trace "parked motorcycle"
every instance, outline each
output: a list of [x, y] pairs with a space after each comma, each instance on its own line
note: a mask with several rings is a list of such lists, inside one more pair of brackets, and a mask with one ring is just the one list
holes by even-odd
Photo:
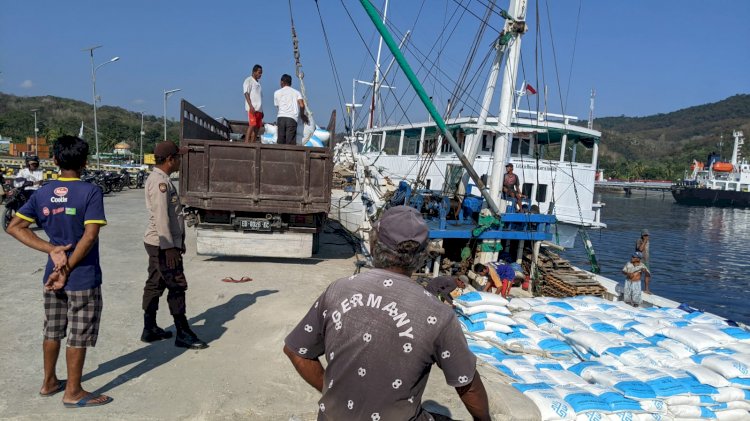
[[32, 185], [34, 183], [22, 177], [18, 177], [13, 180], [12, 187], [6, 194], [6, 199], [5, 208], [3, 214], [3, 228], [5, 231], [18, 210], [24, 205], [30, 196], [30, 193], [24, 191], [25, 188]]
[[100, 188], [103, 194], [109, 193], [111, 191], [108, 187], [101, 172], [99, 171], [91, 171], [85, 170], [81, 176], [81, 180], [95, 185]]
[[131, 175], [130, 180], [129, 188], [133, 189], [134, 188], [139, 189], [144, 187], [147, 174], [144, 170], [140, 170], [136, 173]]
[[120, 190], [124, 189], [126, 187], [130, 188], [131, 178], [130, 173], [124, 168], [122, 168], [119, 173], [119, 176]]

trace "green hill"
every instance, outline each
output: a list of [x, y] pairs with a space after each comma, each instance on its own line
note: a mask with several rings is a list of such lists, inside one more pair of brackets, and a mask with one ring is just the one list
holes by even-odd
[[[594, 127], [602, 132], [599, 162], [607, 177], [622, 178], [673, 179], [680, 177], [689, 166], [693, 159], [704, 160], [711, 151], [716, 151], [727, 157], [731, 155], [732, 130], [743, 130], [750, 138], [750, 94], [739, 94], [718, 102], [690, 107], [669, 113], [642, 117], [603, 117], [595, 120]], [[51, 96], [37, 97], [21, 97], [0, 93], [0, 135], [13, 138], [13, 142], [23, 142], [27, 136], [33, 136], [34, 118], [30, 110], [37, 108], [39, 134], [51, 140], [62, 134], [78, 134], [82, 120], [85, 126], [84, 137], [91, 141], [94, 137], [92, 105], [85, 102]], [[105, 106], [98, 108], [97, 115], [101, 152], [110, 152], [116, 143], [124, 141], [135, 147], [139, 146], [140, 113], [117, 107]], [[144, 150], [147, 154], [153, 150], [153, 145], [163, 137], [163, 121], [161, 116], [146, 115], [144, 122]], [[179, 123], [168, 121], [168, 139], [179, 139]], [[723, 135], [723, 146], [718, 146]]]
[[[36, 97], [22, 97], [0, 93], [0, 135], [12, 138], [14, 143], [23, 143], [27, 137], [34, 134], [34, 116], [30, 110], [37, 109], [37, 124], [39, 135], [51, 140], [63, 134], [78, 135], [82, 121], [84, 125], [84, 137], [93, 143], [94, 136], [93, 111], [92, 105], [85, 102], [64, 98], [50, 96]], [[97, 122], [99, 134], [100, 152], [112, 152], [114, 144], [125, 141], [135, 148], [140, 145], [141, 114], [118, 107], [102, 106], [97, 109]], [[156, 142], [163, 139], [163, 118], [159, 116], [144, 115], [144, 153], [151, 153]], [[179, 126], [177, 122], [168, 121], [168, 138], [174, 140], [179, 139]]]
[[603, 168], [607, 177], [620, 178], [673, 179], [681, 177], [693, 160], [705, 161], [708, 154], [713, 151], [720, 152], [727, 160], [731, 155], [733, 141], [732, 130], [743, 130], [746, 135], [750, 135], [750, 94], [739, 94], [718, 102], [691, 107], [669, 113], [642, 117], [608, 117], [596, 119], [593, 126], [602, 132], [600, 152], [600, 167]]

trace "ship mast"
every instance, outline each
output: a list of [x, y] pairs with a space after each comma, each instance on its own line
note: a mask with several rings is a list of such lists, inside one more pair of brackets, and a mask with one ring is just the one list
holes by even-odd
[[518, 66], [520, 58], [521, 36], [527, 30], [525, 21], [527, 0], [511, 0], [508, 9], [503, 34], [510, 34], [511, 38], [508, 42], [508, 55], [503, 74], [503, 80], [500, 98], [500, 113], [498, 117], [498, 130], [499, 134], [496, 139], [489, 185], [490, 195], [496, 202], [500, 199], [500, 194], [504, 167], [509, 158], [509, 147], [512, 137], [511, 121], [512, 117], [514, 84], [518, 79]]

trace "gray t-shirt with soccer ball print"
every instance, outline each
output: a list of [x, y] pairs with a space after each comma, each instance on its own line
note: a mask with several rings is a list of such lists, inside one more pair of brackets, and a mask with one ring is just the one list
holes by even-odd
[[433, 418], [421, 408], [421, 399], [432, 364], [436, 362], [442, 370], [449, 385], [455, 387], [466, 386], [472, 381], [476, 368], [476, 357], [470, 352], [455, 315], [451, 309], [408, 277], [380, 269], [374, 269], [367, 272], [333, 282], [318, 299], [302, 320], [286, 338], [285, 344], [302, 358], [315, 359], [322, 355], [328, 362], [318, 416], [318, 420], [429, 420]]

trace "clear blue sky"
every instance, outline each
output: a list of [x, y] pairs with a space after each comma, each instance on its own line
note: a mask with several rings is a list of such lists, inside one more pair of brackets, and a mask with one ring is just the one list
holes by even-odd
[[[183, 89], [169, 100], [169, 118], [177, 118], [179, 98], [204, 106], [209, 115], [244, 119], [242, 83], [254, 63], [262, 64], [266, 121], [276, 117], [271, 98], [282, 73], [294, 74], [288, 1], [107, 1], [2, 0], [0, 18], [0, 91], [22, 96], [54, 95], [92, 102], [89, 55], [81, 49], [94, 45], [104, 45], [94, 53], [96, 65], [118, 56], [122, 58], [97, 70], [97, 91], [103, 104], [162, 116], [163, 89]], [[587, 118], [590, 88], [597, 89], [595, 116], [644, 116], [717, 101], [738, 93], [750, 93], [750, 1], [740, 0], [710, 2], [693, 0], [540, 0], [542, 21], [541, 61], [535, 60], [535, 0], [531, 0], [528, 19], [531, 30], [523, 39], [523, 62], [526, 78], [539, 89], [543, 79], [550, 88], [549, 111], [559, 112], [564, 102], [566, 112]], [[388, 16], [398, 32], [413, 29], [408, 58], [442, 111], [478, 26], [478, 19], [457, 4], [463, 3], [479, 15], [488, 0], [392, 0]], [[371, 79], [377, 45], [374, 28], [357, 0], [343, 0], [357, 25], [351, 22], [341, 0], [318, 0], [346, 102], [351, 101], [353, 78]], [[292, 0], [294, 16], [299, 36], [309, 101], [319, 124], [326, 125], [330, 111], [340, 105], [314, 0]], [[391, 96], [386, 99], [386, 118], [392, 122], [406, 122], [402, 107], [412, 122], [426, 118], [426, 113], [399, 70], [389, 76], [401, 105]], [[487, 72], [479, 72], [463, 115], [477, 109]], [[496, 32], [489, 27], [476, 56], [475, 67], [481, 63]], [[427, 54], [436, 64], [423, 67], [417, 61]], [[496, 14], [489, 23], [494, 29], [503, 26]], [[557, 60], [551, 59], [550, 24]], [[364, 85], [357, 88], [358, 102], [366, 93]], [[383, 54], [384, 68], [391, 55]], [[384, 0], [373, 0], [381, 10]], [[506, 9], [508, 1], [497, 2]]]

